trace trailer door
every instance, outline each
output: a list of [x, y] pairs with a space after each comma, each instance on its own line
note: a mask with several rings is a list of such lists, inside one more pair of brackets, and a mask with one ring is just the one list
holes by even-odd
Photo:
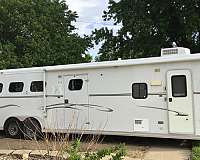
[[68, 107], [68, 109], [66, 111], [67, 121], [69, 131], [70, 130], [83, 130], [87, 128], [88, 128], [89, 107], [88, 106], [88, 78], [87, 74], [81, 74], [79, 75], [68, 75], [64, 76], [64, 87], [65, 85], [64, 94], [64, 102], [66, 107]]
[[189, 134], [193, 134], [194, 132], [193, 119], [193, 108], [192, 87], [192, 81], [191, 74], [189, 70], [174, 70], [172, 71], [168, 71], [167, 76], [167, 83], [168, 107], [169, 127], [169, 132], [172, 133]]

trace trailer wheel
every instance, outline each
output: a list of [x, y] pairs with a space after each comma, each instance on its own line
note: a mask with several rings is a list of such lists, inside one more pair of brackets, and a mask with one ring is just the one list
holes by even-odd
[[43, 137], [40, 124], [39, 123], [36, 119], [32, 118], [28, 118], [24, 120], [23, 123], [24, 138], [27, 139], [35, 140], [43, 138]]
[[19, 120], [15, 118], [10, 118], [12, 119], [7, 120], [4, 126], [4, 129], [7, 137], [14, 138], [20, 138], [22, 135], [22, 124]]

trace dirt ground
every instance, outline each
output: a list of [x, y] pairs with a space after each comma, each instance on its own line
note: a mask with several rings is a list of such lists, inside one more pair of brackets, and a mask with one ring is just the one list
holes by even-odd
[[[157, 160], [166, 160], [164, 159], [176, 160], [189, 159], [191, 148], [191, 141], [187, 141], [170, 139], [145, 138], [131, 137], [109, 136], [94, 137], [90, 135], [85, 135], [82, 138], [81, 152], [82, 151], [100, 149], [109, 147], [117, 145], [121, 143], [124, 143], [127, 150], [127, 157], [132, 159]], [[76, 136], [71, 136], [67, 139], [63, 135], [60, 140], [56, 140], [53, 138], [48, 138], [44, 140], [34, 141], [35, 140], [14, 139], [6, 138], [3, 132], [0, 132], [0, 149], [12, 149], [35, 150], [59, 150], [68, 146], [69, 144]], [[50, 137], [54, 137], [51, 134]], [[98, 138], [98, 143], [96, 142]]]

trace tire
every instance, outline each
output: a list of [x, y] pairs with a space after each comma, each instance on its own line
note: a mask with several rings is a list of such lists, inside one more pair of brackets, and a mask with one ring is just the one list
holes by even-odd
[[13, 118], [13, 119], [8, 120], [5, 124], [5, 125], [4, 129], [7, 137], [14, 138], [21, 138], [22, 134], [22, 123], [18, 120]]
[[23, 126], [24, 138], [26, 139], [35, 140], [42, 139], [43, 137], [41, 130], [41, 129], [40, 125], [38, 121], [32, 118], [28, 118], [23, 122]]

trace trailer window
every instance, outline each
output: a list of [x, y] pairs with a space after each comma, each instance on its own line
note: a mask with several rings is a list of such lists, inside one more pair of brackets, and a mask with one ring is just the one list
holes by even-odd
[[82, 89], [83, 81], [82, 79], [71, 79], [68, 86], [68, 89], [72, 91], [79, 90], [81, 90]]
[[33, 81], [31, 82], [30, 91], [33, 92], [43, 92], [43, 81]]
[[11, 82], [9, 86], [9, 92], [22, 92], [23, 91], [24, 83], [22, 82]]
[[0, 84], [0, 93], [1, 93], [3, 88], [3, 84], [1, 82]]
[[135, 99], [143, 99], [147, 98], [147, 93], [148, 95], [147, 90], [147, 84], [145, 83], [134, 83], [132, 86], [132, 97]]
[[172, 76], [171, 80], [172, 86], [172, 96], [175, 97], [186, 97], [187, 95], [187, 91], [186, 76], [184, 75], [174, 75], [176, 76]]

